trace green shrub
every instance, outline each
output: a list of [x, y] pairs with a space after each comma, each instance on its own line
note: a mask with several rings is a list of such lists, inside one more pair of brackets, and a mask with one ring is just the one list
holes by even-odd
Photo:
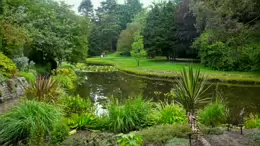
[[156, 104], [156, 108], [152, 114], [156, 115], [158, 119], [157, 120], [159, 124], [172, 124], [179, 123], [177, 124], [187, 123], [187, 121], [186, 112], [184, 108], [180, 107], [180, 106], [173, 103], [171, 104], [160, 102], [162, 103]]
[[117, 141], [118, 145], [119, 146], [140, 146], [142, 145], [142, 141], [143, 141], [141, 136], [140, 135], [136, 135], [136, 134], [132, 132], [133, 133], [125, 134], [121, 134], [117, 135], [118, 139]]
[[16, 72], [16, 68], [17, 70], [16, 66], [13, 61], [6, 56], [4, 54], [0, 52], [0, 74], [2, 74], [4, 76], [9, 78], [14, 76]]
[[8, 80], [7, 76], [6, 78], [3, 74], [2, 75], [0, 71], [0, 83], [6, 82]]
[[168, 141], [167, 142], [165, 145], [166, 146], [187, 146], [189, 142], [189, 140], [188, 139], [180, 138], [175, 138], [173, 139], [172, 139]]
[[31, 100], [36, 100], [44, 102], [53, 103], [57, 102], [61, 94], [60, 89], [58, 82], [54, 80], [50, 77], [49, 78], [43, 77], [39, 77], [39, 79], [35, 81], [36, 82], [30, 84], [28, 88], [26, 88], [25, 93], [25, 95], [26, 99]]
[[69, 115], [73, 113], [77, 113], [80, 114], [86, 112], [92, 112], [93, 108], [93, 104], [91, 100], [89, 99], [86, 100], [82, 98], [79, 96], [74, 96], [76, 97], [70, 96], [66, 96], [62, 98], [61, 99], [61, 104], [62, 104], [67, 115]]
[[173, 125], [159, 125], [147, 128], [148, 129], [144, 129], [138, 132], [137, 133], [142, 136], [144, 144], [150, 144], [159, 145], [164, 144], [168, 141], [176, 137], [179, 138], [188, 138], [188, 133], [192, 132], [189, 126], [190, 125], [175, 124]]
[[32, 83], [36, 81], [36, 77], [34, 73], [30, 72], [19, 72], [18, 75], [25, 78], [28, 82]]
[[202, 124], [199, 124], [199, 128], [201, 132], [205, 135], [219, 135], [223, 134], [226, 129], [222, 127], [208, 127]]
[[11, 110], [0, 118], [0, 145], [7, 144], [7, 145], [15, 143], [26, 138], [29, 138], [34, 136], [37, 135], [37, 131], [39, 132], [38, 135], [42, 135], [43, 134], [45, 136], [49, 134], [52, 130], [55, 125], [59, 122], [62, 116], [62, 113], [60, 109], [51, 105], [42, 102], [32, 101], [24, 101]]
[[65, 123], [61, 122], [59, 123], [56, 125], [55, 125], [54, 129], [51, 133], [50, 135], [51, 139], [51, 143], [57, 145], [63, 142], [69, 135], [69, 130], [70, 130], [68, 126]]
[[96, 123], [96, 119], [95, 115], [88, 113], [85, 114], [80, 114], [82, 115], [77, 114], [73, 114], [70, 119], [69, 117], [67, 120], [67, 123], [71, 129], [79, 129], [81, 130], [90, 129], [94, 127]]
[[114, 134], [108, 133], [94, 133], [86, 132], [88, 133], [80, 132], [67, 138], [61, 145], [64, 146], [115, 146], [117, 142], [116, 140], [116, 136]]
[[247, 129], [260, 128], [260, 117], [257, 115], [253, 115], [252, 113], [245, 119], [245, 123], [244, 124]]
[[54, 80], [58, 82], [59, 82], [60, 86], [69, 92], [74, 92], [76, 87], [75, 84], [75, 83], [77, 80], [77, 76], [73, 70], [70, 70], [63, 68], [59, 69], [58, 69], [54, 72], [53, 79]]
[[109, 115], [108, 116], [108, 129], [114, 132], [124, 133], [140, 129], [146, 122], [151, 108], [150, 103], [142, 99], [142, 97], [137, 97], [139, 98], [130, 98], [121, 103], [119, 103], [119, 101], [115, 99], [111, 102], [109, 104], [107, 107]]
[[216, 99], [216, 101], [211, 103], [208, 105], [203, 109], [198, 112], [198, 116], [199, 122], [206, 125], [207, 126], [214, 126], [212, 127], [218, 126], [225, 123], [227, 120], [227, 108], [225, 104], [224, 104], [222, 100]]
[[37, 72], [37, 74], [42, 75], [46, 75], [50, 73], [51, 69], [51, 66], [48, 62], [48, 64], [44, 66], [40, 65], [35, 65], [35, 68]]

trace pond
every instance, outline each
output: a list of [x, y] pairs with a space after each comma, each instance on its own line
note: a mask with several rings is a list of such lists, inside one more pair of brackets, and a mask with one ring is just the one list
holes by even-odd
[[[112, 97], [123, 99], [129, 97], [135, 97], [142, 94], [144, 98], [155, 101], [164, 100], [170, 98], [166, 95], [175, 87], [175, 82], [170, 80], [166, 80], [136, 76], [121, 72], [89, 72], [85, 73], [79, 73], [80, 82], [77, 88], [77, 93], [82, 97], [86, 98], [90, 97], [93, 99], [99, 97]], [[256, 86], [224, 84], [218, 84], [210, 84], [209, 83], [210, 87], [208, 91], [209, 95], [213, 100], [213, 95], [216, 95], [217, 92], [221, 94], [223, 99], [227, 102], [230, 112], [230, 120], [233, 124], [237, 124], [239, 118], [239, 114], [244, 107], [247, 114], [252, 113], [260, 113], [260, 86]], [[9, 110], [14, 104], [18, 102], [18, 99], [14, 99], [6, 102], [4, 104], [0, 104], [0, 113], [3, 113]]]
[[[81, 73], [80, 77], [83, 82], [79, 85], [77, 90], [79, 94], [83, 97], [89, 97], [93, 98], [98, 97], [112, 97], [120, 98], [135, 97], [142, 94], [145, 99], [152, 99], [153, 101], [164, 100], [169, 96], [165, 96], [165, 93], [169, 93], [173, 89], [175, 85], [174, 81], [154, 79], [155, 78], [149, 78], [132, 75], [126, 73], [120, 72], [91, 72], [87, 73]], [[213, 95], [216, 95], [216, 93], [221, 93], [223, 99], [227, 102], [230, 112], [230, 119], [233, 124], [237, 124], [239, 119], [239, 114], [242, 109], [245, 108], [246, 113], [260, 113], [260, 86], [237, 85], [215, 84], [209, 84], [210, 86], [209, 91], [208, 89], [209, 96], [213, 98]]]

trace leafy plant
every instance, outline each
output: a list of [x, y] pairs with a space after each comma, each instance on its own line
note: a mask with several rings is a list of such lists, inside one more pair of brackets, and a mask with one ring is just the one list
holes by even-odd
[[82, 130], [87, 129], [94, 127], [96, 121], [96, 117], [92, 114], [88, 113], [84, 114], [80, 114], [82, 115], [77, 114], [74, 114], [70, 117], [72, 118], [68, 118], [67, 123], [68, 124], [70, 128], [74, 129], [78, 129]]
[[16, 66], [11, 59], [10, 59], [1, 52], [0, 53], [0, 74], [4, 75], [3, 76], [8, 78], [13, 77], [16, 72]]
[[140, 135], [136, 135], [136, 134], [132, 132], [133, 133], [125, 134], [121, 134], [117, 135], [118, 139], [117, 142], [119, 146], [140, 146], [142, 145], [142, 141], [143, 141], [141, 136]]
[[70, 92], [71, 92], [75, 91], [76, 85], [75, 87], [75, 83], [77, 80], [77, 76], [73, 70], [66, 69], [64, 68], [60, 68], [62, 69], [58, 69], [54, 72], [53, 79], [54, 80], [58, 82], [59, 82], [60, 86]]
[[26, 57], [21, 57], [13, 59], [14, 62], [19, 70], [20, 71], [29, 71], [30, 68], [33, 68], [35, 63], [32, 61], [29, 62], [29, 59]]
[[93, 103], [92, 102], [89, 98], [86, 100], [82, 98], [79, 96], [74, 96], [76, 97], [70, 96], [66, 96], [61, 98], [61, 104], [63, 105], [64, 109], [64, 110], [67, 114], [68, 115], [73, 114], [71, 113], [76, 113], [80, 114], [86, 112], [91, 112], [93, 107]]
[[137, 132], [138, 135], [142, 136], [144, 145], [149, 144], [160, 145], [164, 144], [168, 141], [176, 137], [179, 138], [187, 138], [187, 134], [191, 132], [191, 130], [188, 124], [187, 125], [179, 124], [176, 124], [172, 125], [159, 125], [150, 127]]
[[21, 140], [31, 137], [36, 134], [37, 131], [42, 131], [38, 134], [42, 134], [45, 136], [51, 132], [53, 128], [60, 120], [62, 116], [62, 113], [60, 109], [51, 105], [42, 102], [34, 101], [24, 101], [12, 109], [7, 113], [0, 118], [0, 145], [7, 145], [16, 143]]
[[179, 123], [177, 124], [185, 123], [187, 122], [186, 113], [185, 109], [184, 109], [180, 106], [173, 103], [169, 104], [167, 102], [165, 103], [161, 102], [156, 104], [156, 107], [153, 113], [151, 114], [155, 114], [158, 118], [157, 120], [159, 124], [172, 124]]
[[69, 135], [69, 127], [63, 122], [62, 122], [58, 123], [58, 124], [54, 126], [54, 130], [50, 133], [51, 141], [51, 143], [57, 145], [62, 143]]
[[260, 117], [257, 115], [253, 115], [252, 113], [245, 119], [245, 123], [244, 124], [247, 129], [260, 128]]
[[215, 102], [213, 102], [208, 105], [203, 109], [198, 112], [199, 122], [206, 125], [207, 126], [214, 126], [212, 127], [218, 126], [225, 123], [227, 120], [227, 108], [223, 100], [221, 100], [217, 98]]
[[50, 78], [40, 76], [35, 82], [30, 84], [30, 85], [25, 91], [25, 95], [26, 99], [33, 100], [37, 99], [36, 100], [44, 102], [53, 103], [57, 102], [59, 97], [61, 93], [60, 92], [60, 88], [58, 82], [52, 79], [52, 77], [48, 77]]
[[114, 134], [110, 133], [103, 132], [101, 133], [95, 133], [87, 132], [89, 133], [79, 132], [78, 133], [73, 135], [69, 137], [65, 140], [63, 141], [62, 146], [82, 146], [86, 145], [105, 146], [115, 146], [117, 142], [116, 140], [116, 136]]
[[175, 92], [176, 101], [183, 105], [183, 106], [186, 110], [188, 112], [194, 113], [196, 108], [198, 107], [198, 105], [208, 102], [208, 98], [205, 98], [205, 92], [206, 92], [208, 88], [206, 86], [206, 81], [200, 73], [200, 70], [198, 69], [197, 68], [195, 72], [192, 67], [189, 67], [189, 69], [183, 68], [182, 72], [180, 74], [180, 79], [177, 80], [177, 83], [176, 88], [174, 94]]
[[32, 83], [36, 81], [36, 77], [34, 73], [30, 72], [19, 72], [18, 75], [25, 78], [29, 83]]
[[109, 103], [107, 107], [109, 115], [108, 116], [108, 129], [114, 132], [128, 132], [139, 129], [144, 125], [147, 120], [149, 112], [151, 108], [151, 107], [150, 103], [142, 99], [141, 95], [140, 97], [127, 99], [121, 103], [116, 99]]

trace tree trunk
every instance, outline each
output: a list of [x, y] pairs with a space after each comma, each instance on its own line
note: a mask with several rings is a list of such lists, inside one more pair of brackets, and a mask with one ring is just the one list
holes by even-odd
[[137, 60], [137, 65], [139, 68], [140, 62], [140, 60]]

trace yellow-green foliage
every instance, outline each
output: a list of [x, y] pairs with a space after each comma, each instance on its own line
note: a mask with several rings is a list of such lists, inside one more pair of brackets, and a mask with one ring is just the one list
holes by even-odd
[[16, 66], [11, 59], [10, 59], [2, 53], [0, 53], [0, 74], [2, 74], [6, 77], [10, 77], [14, 76], [14, 75], [16, 72]]
[[77, 76], [74, 71], [69, 69], [63, 68], [59, 69], [57, 69], [54, 73], [53, 79], [58, 82], [59, 82], [60, 86], [65, 89], [69, 91], [69, 92], [73, 92], [74, 91], [76, 87], [75, 88], [75, 83], [77, 79]]
[[36, 81], [36, 77], [34, 73], [30, 72], [19, 72], [18, 75], [25, 78], [28, 82], [35, 82]]
[[245, 122], [245, 126], [247, 129], [260, 128], [260, 117], [257, 115], [253, 115], [252, 113], [246, 118]]

